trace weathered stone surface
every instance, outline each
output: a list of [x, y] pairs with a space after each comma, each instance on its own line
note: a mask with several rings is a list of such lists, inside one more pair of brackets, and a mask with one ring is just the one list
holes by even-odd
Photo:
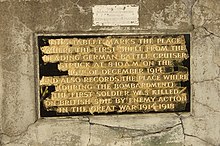
[[92, 21], [92, 5], [103, 5], [110, 4], [108, 5], [123, 4], [133, 4], [140, 5], [140, 27], [104, 27], [104, 29], [108, 29], [112, 30], [116, 29], [125, 30], [139, 30], [143, 29], [152, 30], [170, 30], [187, 31], [192, 29], [191, 20], [191, 7], [194, 1], [186, 0], [175, 0], [177, 1], [169, 0], [165, 0], [167, 1], [160, 0], [156, 2], [152, 0], [150, 1], [142, 1], [132, 0], [124, 2], [118, 1], [100, 1], [98, 0], [90, 2], [78, 1], [62, 1], [55, 0], [35, 1], [37, 0], [19, 1], [8, 0], [6, 1], [2, 1], [3, 4], [7, 5], [11, 16], [18, 19], [23, 23], [30, 29], [42, 32], [43, 31], [65, 32], [70, 31], [79, 31], [103, 29], [103, 27], [91, 27]]
[[29, 29], [22, 23], [15, 18], [15, 19], [9, 21], [9, 26], [10, 26], [5, 43], [1, 51], [2, 63], [2, 77], [4, 80], [2, 83], [2, 87], [4, 91], [3, 94], [3, 102], [2, 100], [3, 105], [2, 110], [3, 123], [2, 127], [5, 132], [10, 135], [16, 135], [25, 130], [27, 126], [21, 126], [34, 122], [36, 117], [35, 112], [36, 112], [35, 107], [33, 103], [35, 103], [35, 98], [29, 98], [35, 96], [34, 79], [33, 47], [32, 36], [32, 31]]
[[[207, 115], [207, 112], [214, 113], [216, 112], [220, 112], [219, 107], [220, 100], [218, 94], [219, 96], [219, 81], [206, 81], [202, 83], [196, 83], [193, 85], [194, 89], [193, 87], [195, 94], [200, 98], [195, 98], [193, 99], [194, 107], [194, 112], [195, 116], [202, 116]], [[201, 110], [203, 110], [206, 112], [201, 112]], [[203, 93], [201, 93], [201, 90], [203, 90]], [[200, 109], [201, 107], [199, 106], [202, 106], [202, 109]], [[213, 102], [214, 101], [216, 102]]]
[[111, 127], [99, 125], [94, 124], [96, 125], [92, 125], [91, 130], [91, 137], [89, 145], [117, 145], [117, 146], [122, 145], [131, 146], [135, 145], [137, 146], [142, 145], [149, 146], [164, 145], [168, 145], [172, 144], [181, 145], [183, 144], [183, 140], [182, 129], [181, 125], [177, 125], [171, 128], [164, 129], [164, 131], [161, 131], [150, 133], [144, 130], [132, 129], [128, 129], [121, 127]]
[[[161, 0], [157, 1], [149, 0], [151, 1], [147, 1], [143, 0], [145, 1], [138, 1], [137, 4], [134, 0], [131, 4], [135, 4], [139, 5], [140, 7], [140, 26], [138, 27], [92, 27], [91, 30], [99, 29], [100, 30], [113, 30], [118, 29], [126, 31], [139, 30], [147, 30], [151, 32], [155, 32], [156, 31], [161, 30], [165, 32], [169, 31], [173, 32], [176, 30], [180, 31], [178, 32], [185, 31], [189, 31], [192, 29], [191, 20], [191, 8], [194, 2], [195, 1], [185, 0], [175, 0], [177, 1], [169, 0], [163, 1]], [[101, 1], [96, 3], [97, 4], [106, 4], [106, 2], [105, 1]], [[117, 3], [117, 1], [115, 2], [113, 1], [107, 4], [113, 4]], [[126, 1], [126, 4], [130, 4], [130, 3]]]
[[132, 146], [137, 146], [141, 145], [148, 146], [180, 146], [184, 145], [184, 137], [181, 124], [170, 129], [166, 129], [168, 130], [160, 133], [152, 134], [144, 136], [136, 136], [134, 139], [133, 137]]
[[[196, 145], [196, 143], [194, 143], [194, 141], [187, 141], [187, 137], [189, 140], [189, 137], [195, 139], [195, 141], [201, 141], [199, 142], [204, 143], [208, 145], [219, 145], [220, 141], [219, 140], [219, 126], [220, 122], [219, 113], [213, 113], [207, 112], [207, 116], [195, 117], [187, 118], [183, 118], [184, 131], [185, 137], [186, 135], [185, 142], [187, 142], [187, 145]], [[212, 122], [210, 122], [210, 119], [212, 119]], [[206, 112], [206, 111], [203, 110], [203, 112]], [[196, 106], [198, 106], [197, 104]]]
[[185, 140], [185, 142], [186, 140], [185, 145], [190, 146], [192, 146], [192, 144], [195, 145], [209, 146], [213, 146], [213, 145], [202, 140], [196, 137], [190, 136], [186, 136]]
[[185, 145], [203, 145], [212, 146], [220, 144], [219, 138], [220, 130], [219, 105], [220, 101], [219, 96], [220, 91], [219, 84], [219, 80], [220, 76], [219, 71], [219, 54], [220, 51], [219, 46], [220, 40], [218, 35], [218, 31], [212, 31], [219, 23], [217, 19], [219, 14], [219, 9], [215, 5], [219, 2], [215, 1], [209, 1], [200, 0], [202, 1], [197, 1], [193, 7], [193, 24], [195, 28], [192, 34], [192, 43], [191, 56], [192, 64], [191, 62], [192, 88], [192, 116], [180, 116], [183, 124], [184, 133], [185, 137]]
[[111, 116], [107, 116], [90, 117], [90, 123], [93, 124], [106, 126], [111, 127], [125, 128], [126, 129], [144, 130], [147, 132], [154, 132], [161, 131], [167, 128], [172, 127], [173, 127], [180, 124], [181, 122], [179, 118], [176, 114], [169, 114], [165, 115], [159, 114], [153, 114], [145, 115], [141, 114], [138, 114], [134, 115], [129, 115]]
[[40, 120], [34, 124], [30, 125], [28, 128], [28, 130], [18, 136], [9, 138], [10, 137], [4, 136], [4, 141], [3, 145], [9, 146], [18, 145], [44, 146], [65, 145], [87, 145], [87, 144], [89, 140], [89, 124], [87, 121], [83, 121], [85, 120], [80, 121], [77, 119], [63, 119], [57, 120], [53, 119], [55, 120]]
[[[0, 116], [1, 114], [0, 119], [0, 133], [4, 132], [2, 130], [2, 120], [3, 122], [2, 112], [3, 102], [2, 104], [3, 94], [3, 89], [2, 84], [3, 80], [2, 73], [2, 69], [0, 69], [0, 76], [1, 74], [0, 79], [0, 84], [1, 82], [0, 87]], [[0, 57], [0, 68], [2, 66], [2, 62]]]
[[[182, 116], [184, 117], [182, 119], [184, 127], [184, 132], [186, 136], [186, 144], [188, 145], [192, 144], [196, 145], [199, 143], [205, 143], [202, 145], [218, 145], [220, 142], [219, 136], [220, 126], [220, 119], [219, 102], [220, 104], [219, 95], [219, 81], [218, 81], [214, 79], [213, 81], [204, 81], [196, 83], [193, 84], [193, 88], [194, 94], [195, 95], [192, 104], [193, 109], [192, 112], [193, 116], [187, 117]], [[187, 140], [188, 139], [196, 139], [191, 141]]]
[[[68, 0], [0, 0], [0, 91], [0, 145], [11, 146], [28, 146], [79, 145], [127, 145], [147, 146], [162, 145], [183, 145], [192, 146], [196, 145], [209, 146], [216, 146], [220, 145], [220, 112], [219, 108], [220, 100], [219, 76], [220, 58], [220, 17], [219, 0], [160, 0], [156, 1], [150, 0], [130, 0], [126, 1], [112, 0], [113, 1], [101, 0], [90, 1]], [[135, 33], [170, 33], [191, 32], [191, 53], [192, 109], [192, 113], [132, 115], [85, 117], [80, 116], [72, 118], [54, 119], [41, 119], [36, 122], [37, 116], [37, 109], [35, 93], [35, 83], [36, 69], [34, 57], [36, 50], [34, 33], [46, 33], [84, 33], [88, 32], [103, 33], [109, 32], [114, 33], [134, 32]], [[134, 27], [92, 27], [92, 6], [99, 4], [135, 4], [140, 6], [140, 26]]]
[[215, 53], [217, 48], [219, 52], [218, 46], [220, 41], [219, 38], [213, 35], [208, 32], [203, 28], [198, 28], [194, 30], [192, 36], [192, 44], [193, 46], [191, 50], [192, 66], [191, 70], [192, 78], [192, 82], [198, 82], [206, 80], [214, 80], [214, 79], [219, 77], [219, 66], [213, 61], [216, 56], [219, 53]]
[[195, 27], [202, 27], [204, 28], [211, 33], [216, 34], [214, 35], [220, 36], [220, 11], [219, 4], [220, 6], [220, 1], [216, 0], [197, 0], [193, 8], [192, 14], [193, 22], [192, 22]]
[[[170, 115], [164, 116], [160, 114], [156, 115], [140, 115], [132, 115], [110, 116], [108, 117], [104, 116], [94, 117], [90, 117], [91, 131], [91, 138], [90, 145], [147, 145], [162, 145], [172, 143], [176, 143], [180, 146], [183, 142], [183, 135], [181, 123], [180, 118], [176, 115]], [[178, 135], [176, 139], [174, 133]]]
[[[143, 12], [148, 13], [152, 13], [152, 15], [150, 16], [150, 20], [152, 21], [147, 21], [150, 23], [146, 26], [152, 26], [147, 28], [150, 29], [161, 29], [163, 30], [176, 29], [188, 31], [191, 29], [191, 6], [193, 2], [194, 1], [185, 1], [181, 0], [177, 1], [174, 1], [170, 0], [172, 1], [157, 1], [157, 3], [153, 2], [155, 1], [148, 2], [150, 1], [144, 1], [145, 7], [146, 8], [146, 6], [150, 8], [149, 9], [144, 9]], [[141, 15], [141, 17], [146, 17], [146, 15]], [[143, 22], [145, 26], [147, 22]]]

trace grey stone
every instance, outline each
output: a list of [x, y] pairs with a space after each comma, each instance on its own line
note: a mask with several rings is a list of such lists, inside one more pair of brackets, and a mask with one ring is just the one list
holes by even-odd
[[[220, 58], [220, 15], [219, 0], [160, 0], [156, 1], [152, 0], [129, 0], [125, 1], [113, 0], [112, 1], [102, 0], [87, 1], [83, 0], [0, 0], [0, 111], [0, 145], [7, 146], [53, 146], [59, 145], [72, 146], [77, 145], [81, 146], [110, 145], [143, 146], [166, 145], [181, 146], [179, 145], [194, 146], [198, 145], [205, 146], [216, 146], [220, 145], [220, 112], [219, 108], [220, 100], [219, 76]], [[106, 33], [157, 33], [166, 34], [191, 32], [191, 84], [192, 88], [191, 93], [191, 113], [186, 113], [144, 114], [105, 116], [89, 116], [85, 117], [81, 116], [74, 117], [38, 119], [38, 109], [36, 101], [36, 65], [35, 59], [36, 53], [36, 39], [35, 34], [40, 33], [74, 34], [75, 33]], [[134, 4], [140, 6], [140, 25], [135, 27], [96, 27], [92, 26], [92, 6], [112, 4]]]

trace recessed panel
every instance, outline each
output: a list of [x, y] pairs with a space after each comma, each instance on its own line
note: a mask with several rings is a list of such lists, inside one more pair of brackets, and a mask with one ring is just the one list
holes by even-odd
[[168, 112], [190, 112], [190, 61], [189, 57], [190, 43], [190, 38], [189, 34], [173, 35], [111, 35], [67, 36], [38, 36], [39, 62], [39, 90], [40, 117], [62, 116], [111, 114], [126, 114], [145, 113]]

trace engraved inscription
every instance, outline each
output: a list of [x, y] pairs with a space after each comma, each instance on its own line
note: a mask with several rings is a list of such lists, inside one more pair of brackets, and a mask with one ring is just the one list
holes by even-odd
[[139, 6], [135, 5], [96, 5], [92, 7], [93, 21], [93, 26], [138, 26], [139, 24], [139, 16], [138, 9], [139, 11]]
[[168, 112], [180, 112], [189, 111], [190, 96], [189, 71], [189, 35], [170, 35], [166, 36], [105, 36], [83, 37], [39, 36], [40, 82], [40, 92], [41, 116], [75, 115], [84, 114], [100, 114], [113, 113], [117, 114], [126, 113]]

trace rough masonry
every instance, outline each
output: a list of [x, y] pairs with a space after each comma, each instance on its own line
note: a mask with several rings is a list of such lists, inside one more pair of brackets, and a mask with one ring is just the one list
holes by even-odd
[[[96, 0], [92, 1], [80, 0], [0, 0], [0, 91], [0, 145], [5, 146], [56, 146], [61, 145], [68, 146], [117, 145], [146, 146], [171, 145], [180, 146], [184, 145], [191, 146], [220, 146], [220, 111], [219, 107], [220, 101], [220, 37], [220, 0], [214, 0], [129, 0], [125, 1], [115, 0], [110, 1], [104, 0]], [[164, 34], [189, 32], [191, 35], [191, 83], [192, 90], [191, 100], [191, 113], [181, 113], [145, 114], [102, 116], [82, 116], [63, 118], [52, 118], [38, 119], [37, 112], [37, 105], [35, 89], [37, 84], [36, 77], [36, 64], [35, 60], [37, 47], [35, 34], [40, 33], [57, 33], [59, 34], [92, 33], [145, 33], [150, 34], [159, 33]], [[139, 5], [140, 9], [139, 16], [140, 26], [121, 27], [119, 26], [106, 27], [98, 26], [92, 26], [92, 6], [101, 5], [134, 4]]]

